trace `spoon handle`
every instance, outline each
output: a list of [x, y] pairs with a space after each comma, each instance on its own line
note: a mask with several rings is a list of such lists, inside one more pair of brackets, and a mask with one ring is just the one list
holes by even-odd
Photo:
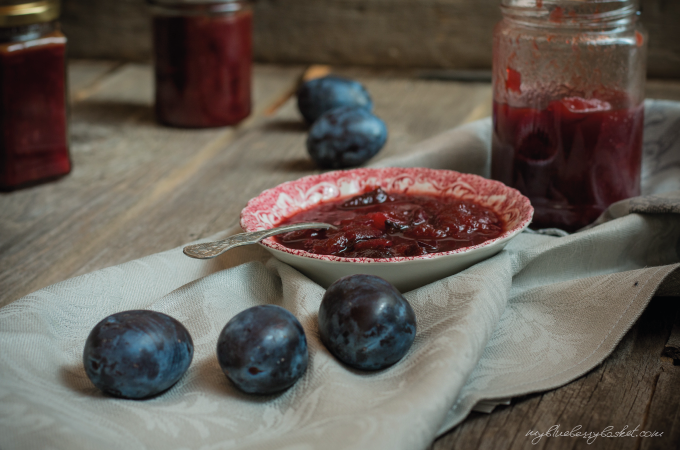
[[276, 235], [293, 231], [309, 229], [323, 229], [336, 228], [335, 226], [324, 223], [296, 223], [275, 228], [251, 232], [247, 232], [233, 235], [223, 240], [199, 244], [192, 245], [184, 247], [183, 252], [187, 256], [198, 259], [208, 259], [213, 258], [235, 247], [257, 243], [266, 238]]

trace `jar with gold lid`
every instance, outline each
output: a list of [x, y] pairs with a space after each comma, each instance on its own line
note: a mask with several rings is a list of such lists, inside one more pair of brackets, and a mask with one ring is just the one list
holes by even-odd
[[0, 190], [10, 190], [48, 180], [67, 174], [71, 169], [67, 133], [66, 65], [66, 38], [61, 32], [57, 21], [60, 11], [60, 3], [56, 0], [35, 1], [31, 2], [10, 0], [3, 2], [0, 8]]

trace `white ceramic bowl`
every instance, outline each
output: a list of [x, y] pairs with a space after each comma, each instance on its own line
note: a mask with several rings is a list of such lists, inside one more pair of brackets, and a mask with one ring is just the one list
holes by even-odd
[[491, 209], [499, 215], [506, 225], [506, 231], [500, 236], [477, 245], [452, 251], [412, 257], [398, 257], [385, 259], [353, 258], [314, 254], [301, 250], [290, 249], [269, 238], [260, 243], [278, 259], [294, 267], [322, 286], [327, 287], [341, 277], [361, 273], [379, 276], [390, 282], [403, 293], [459, 272], [501, 251], [510, 240], [528, 226], [533, 214], [533, 209], [528, 199], [515, 190], [499, 182], [468, 174], [462, 174], [454, 171], [419, 168], [379, 168], [336, 171], [302, 178], [265, 191], [248, 203], [241, 213], [241, 227], [246, 231], [256, 231], [275, 227], [285, 219], [317, 204], [363, 193], [367, 187], [379, 186], [388, 193], [433, 194], [471, 200]]

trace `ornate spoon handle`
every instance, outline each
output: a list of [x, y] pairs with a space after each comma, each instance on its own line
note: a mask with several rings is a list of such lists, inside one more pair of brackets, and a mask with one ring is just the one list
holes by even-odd
[[334, 225], [323, 223], [296, 223], [275, 228], [251, 232], [242, 233], [231, 236], [223, 240], [187, 246], [183, 250], [184, 254], [190, 257], [198, 259], [208, 259], [213, 258], [235, 247], [257, 243], [266, 238], [276, 235], [293, 231], [309, 229], [336, 229]]

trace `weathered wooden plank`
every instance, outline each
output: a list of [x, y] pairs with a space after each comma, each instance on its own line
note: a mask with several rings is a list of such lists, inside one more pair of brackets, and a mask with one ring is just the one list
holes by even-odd
[[[244, 129], [230, 145], [230, 151], [218, 154], [169, 198], [157, 210], [141, 219], [139, 226], [160, 233], [169, 247], [180, 245], [192, 239], [210, 235], [237, 223], [239, 213], [248, 200], [261, 192], [280, 183], [318, 172], [307, 155], [305, 144], [307, 128], [302, 121], [296, 108], [294, 99], [290, 98], [275, 113], [248, 129]], [[490, 92], [489, 85], [472, 86], [399, 78], [386, 79], [369, 71], [339, 71], [335, 72], [363, 81], [375, 101], [375, 112], [385, 120], [390, 131], [388, 144], [377, 159], [407, 153], [413, 144], [463, 122], [479, 104], [487, 105]], [[171, 222], [167, 218], [180, 209], [195, 220], [176, 219]], [[425, 106], [413, 108], [422, 102]], [[195, 201], [200, 196], [202, 202]]]
[[[150, 66], [126, 65], [99, 82], [98, 89], [72, 106], [71, 147], [75, 170], [60, 181], [0, 196], [0, 255], [0, 306], [32, 291], [77, 274], [169, 248], [157, 230], [140, 228], [139, 218], [149, 215], [157, 205], [166, 201], [218, 153], [232, 151], [228, 144], [260, 117], [265, 106], [295, 82], [302, 69], [293, 67], [282, 68], [266, 67], [256, 69], [254, 90], [256, 110], [254, 116], [239, 127], [202, 130], [181, 130], [162, 127], [155, 123], [152, 110], [152, 88]], [[173, 223], [173, 217], [183, 217], [184, 211], [175, 210], [163, 219]], [[211, 200], [214, 205], [224, 202], [224, 198]], [[178, 233], [183, 241], [189, 240], [185, 235]], [[193, 200], [202, 198], [199, 190]], [[203, 221], [200, 213], [194, 220]]]
[[680, 83], [673, 80], [662, 80], [655, 79], [647, 81], [646, 92], [646, 98], [661, 99], [680, 101]]
[[[256, 61], [286, 63], [321, 63], [343, 65], [473, 69], [489, 68], [491, 64], [491, 35], [494, 24], [500, 19], [499, 0], [287, 0], [259, 0], [254, 3], [255, 16], [254, 39]], [[148, 60], [151, 52], [148, 12], [143, 0], [64, 0], [63, 11], [64, 30], [70, 38], [71, 54], [78, 57]], [[660, 77], [680, 77], [680, 30], [677, 26], [677, 19], [680, 15], [680, 2], [665, 0], [642, 0], [643, 20], [650, 33], [649, 74]]]
[[109, 74], [122, 65], [123, 63], [114, 61], [74, 60], [70, 60], [68, 67], [68, 78], [69, 92], [72, 102], [76, 102], [85, 97], [98, 88], [98, 83], [104, 79]]
[[[153, 120], [151, 70], [149, 66], [127, 64], [75, 93], [80, 99], [73, 107], [71, 130], [74, 172], [57, 183], [41, 186], [0, 197], [0, 206], [9, 211], [1, 219], [0, 247], [3, 257], [0, 266], [0, 288], [5, 303], [36, 289], [72, 276], [157, 252], [224, 229], [236, 223], [240, 210], [248, 200], [266, 188], [316, 171], [305, 150], [306, 129], [297, 112], [294, 99], [290, 97], [273, 115], [265, 116], [263, 112], [296, 84], [303, 68], [258, 67], [255, 78], [256, 114], [240, 127], [214, 130], [180, 130], [161, 127]], [[391, 138], [379, 158], [405, 153], [417, 142], [466, 121], [488, 113], [490, 90], [488, 84], [461, 84], [408, 78], [365, 70], [337, 72], [363, 81], [375, 99], [376, 111], [388, 124]]]
[[680, 14], [680, 2], [672, 0], [641, 0], [642, 15], [641, 19], [643, 24], [649, 33], [648, 74], [657, 77], [669, 77], [680, 78], [680, 30], [677, 25]]
[[[458, 427], [435, 442], [434, 450], [459, 448], [502, 449], [567, 449], [582, 448], [607, 449], [680, 448], [680, 405], [677, 400], [677, 386], [680, 381], [680, 367], [660, 360], [659, 356], [673, 325], [673, 320], [680, 307], [678, 298], [656, 298], [613, 353], [603, 364], [579, 379], [556, 390], [515, 400], [511, 406], [502, 406], [489, 415], [474, 413]], [[663, 436], [658, 438], [597, 438], [591, 446], [581, 438], [561, 437], [543, 438], [534, 445], [527, 434], [529, 430], [547, 431], [552, 425], [559, 425], [562, 432], [581, 426], [581, 431], [600, 432], [611, 425], [613, 433], [627, 426], [629, 431], [634, 429], [663, 432]]]
[[[675, 448], [679, 448], [680, 438], [680, 409], [678, 399], [678, 388], [680, 365], [677, 357], [666, 360], [662, 357], [660, 370], [654, 388], [654, 394], [649, 403], [646, 410], [646, 421], [665, 433], [663, 442], [659, 439], [643, 439], [639, 448], [644, 449], [673, 448], [662, 446], [661, 442], [675, 443]], [[665, 347], [668, 348], [669, 344], [675, 347], [677, 356], [677, 352], [680, 347], [680, 308], [676, 312], [673, 327]], [[680, 296], [667, 301], [676, 303], [680, 302]], [[651, 425], [646, 427], [651, 430]]]
[[675, 324], [672, 329], [667, 341], [664, 346], [661, 356], [664, 361], [680, 366], [680, 312], [676, 317]]
[[127, 60], [138, 61], [149, 60], [151, 53], [150, 18], [145, 0], [118, 0], [114, 1], [100, 0], [63, 0], [61, 18], [62, 28], [69, 40], [69, 56], [77, 58], [107, 58], [117, 60]]

